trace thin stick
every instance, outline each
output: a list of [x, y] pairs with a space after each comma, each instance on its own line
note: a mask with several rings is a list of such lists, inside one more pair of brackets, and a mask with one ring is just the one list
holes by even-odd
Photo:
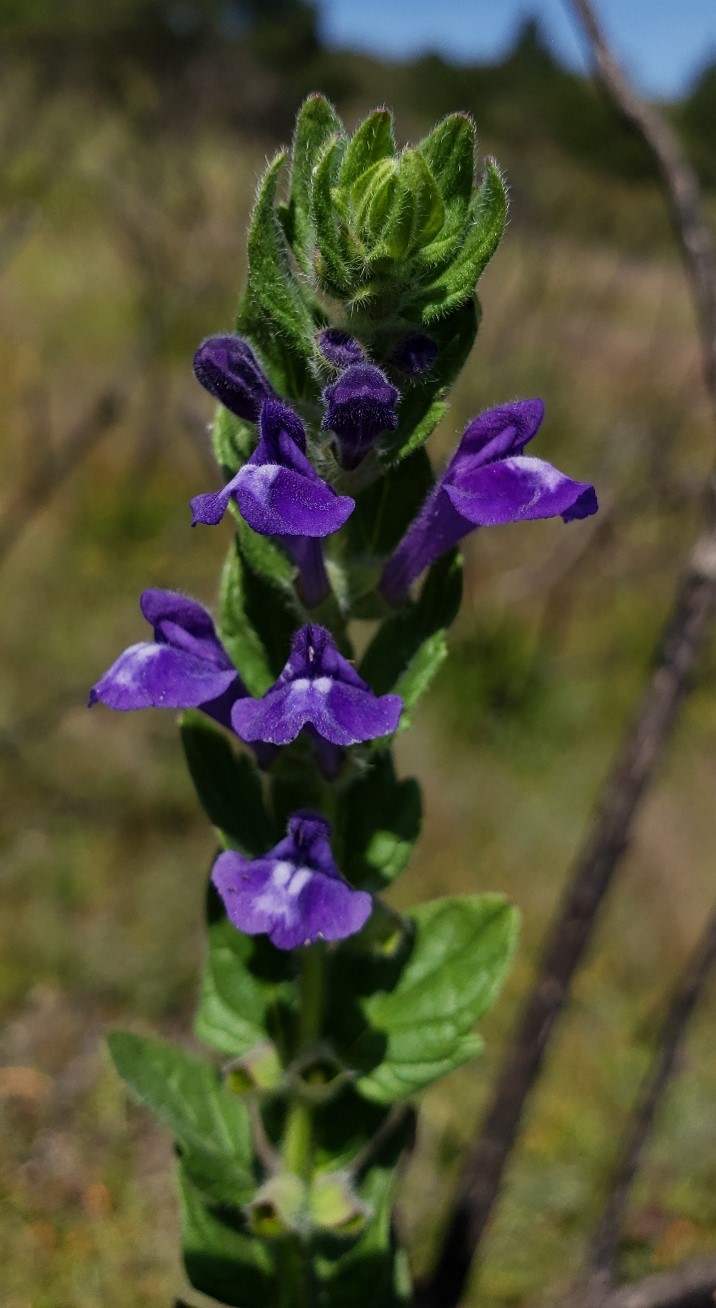
[[695, 1260], [676, 1270], [651, 1276], [631, 1285], [621, 1287], [607, 1296], [603, 1302], [603, 1308], [712, 1308], [716, 1300], [716, 1255]]
[[[592, 938], [600, 909], [631, 838], [636, 814], [671, 735], [695, 665], [711, 629], [716, 599], [716, 480], [712, 472], [705, 487], [706, 526], [692, 548], [679, 581], [669, 617], [655, 654], [654, 666], [599, 801], [595, 815], [551, 929], [533, 990], [526, 1000], [491, 1100], [480, 1138], [466, 1161], [434, 1273], [416, 1294], [418, 1308], [453, 1308], [459, 1304], [518, 1135], [526, 1103], [540, 1073], [552, 1035], [569, 997], [571, 981]], [[642, 105], [608, 52], [586, 0], [572, 0], [584, 22], [610, 97], [650, 146], [660, 166], [698, 310], [704, 378], [716, 413], [716, 281], [711, 237], [698, 212], [699, 185], [671, 131], [654, 110]]]
[[682, 1046], [690, 1020], [716, 962], [716, 910], [714, 910], [672, 997], [652, 1066], [647, 1075], [631, 1120], [627, 1128], [607, 1200], [592, 1243], [587, 1289], [579, 1300], [582, 1305], [593, 1298], [602, 1303], [606, 1292], [615, 1280], [620, 1240], [624, 1224], [629, 1194], [640, 1164], [659, 1107], [676, 1068], [677, 1057]]

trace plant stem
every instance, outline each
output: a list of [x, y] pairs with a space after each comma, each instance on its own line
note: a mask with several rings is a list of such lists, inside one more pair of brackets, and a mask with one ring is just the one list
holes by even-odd
[[[298, 1051], [299, 1057], [308, 1052], [320, 1035], [323, 1010], [324, 986], [324, 947], [319, 943], [301, 950], [301, 967], [299, 989], [300, 1006]], [[289, 1107], [284, 1137], [283, 1160], [285, 1168], [309, 1182], [312, 1170], [312, 1106], [299, 1094], [294, 1095]]]

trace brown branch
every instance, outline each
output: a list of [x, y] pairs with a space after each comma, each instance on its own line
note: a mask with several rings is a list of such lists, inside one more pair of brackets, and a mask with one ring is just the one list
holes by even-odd
[[107, 432], [118, 423], [127, 405], [129, 395], [114, 389], [107, 389], [93, 403], [87, 413], [82, 416], [56, 456], [47, 463], [43, 471], [35, 471], [25, 485], [20, 487], [15, 497], [7, 506], [0, 521], [0, 560], [2, 562], [16, 544], [35, 515], [49, 500], [55, 492]]
[[[597, 810], [550, 931], [534, 987], [526, 1000], [489, 1105], [480, 1138], [465, 1163], [435, 1269], [416, 1294], [418, 1308], [454, 1308], [459, 1303], [499, 1191], [519, 1132], [527, 1100], [538, 1078], [559, 1018], [568, 1001], [572, 979], [592, 938], [600, 909], [631, 838], [637, 811], [668, 742], [692, 674], [711, 627], [716, 601], [716, 503], [713, 474], [705, 489], [707, 524], [689, 554], [654, 661], [654, 666], [610, 775], [606, 779]], [[698, 215], [698, 184], [671, 131], [654, 110], [641, 104], [609, 53], [586, 0], [572, 0], [584, 21], [610, 97], [650, 146], [659, 162], [699, 313], [700, 337], [704, 376], [716, 411], [716, 282], [710, 234]]]
[[674, 1270], [650, 1276], [632, 1285], [623, 1286], [609, 1294], [603, 1301], [603, 1308], [712, 1308], [716, 1300], [716, 1255], [698, 1259]]
[[712, 235], [700, 212], [700, 186], [696, 175], [685, 156], [678, 138], [662, 115], [635, 93], [625, 73], [611, 52], [594, 13], [590, 0], [566, 0], [581, 22], [605, 92], [622, 119], [628, 123], [649, 147], [661, 174], [676, 236], [681, 246], [699, 318], [703, 368], [708, 392], [716, 409], [716, 260]]
[[575, 1301], [584, 1308], [591, 1304], [602, 1305], [615, 1278], [620, 1240], [624, 1224], [629, 1194], [659, 1107], [673, 1075], [689, 1022], [716, 963], [716, 910], [714, 910], [672, 997], [655, 1056], [625, 1135], [605, 1206], [592, 1243], [589, 1274], [586, 1287], [582, 1289]]

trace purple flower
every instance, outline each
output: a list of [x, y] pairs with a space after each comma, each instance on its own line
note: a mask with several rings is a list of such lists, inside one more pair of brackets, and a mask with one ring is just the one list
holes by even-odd
[[290, 818], [286, 837], [262, 857], [250, 859], [235, 851], [226, 851], [218, 856], [212, 872], [212, 880], [224, 903], [229, 919], [236, 928], [250, 935], [266, 933], [277, 948], [287, 950], [309, 945], [319, 939], [341, 940], [359, 931], [372, 911], [372, 899], [367, 892], [355, 890], [342, 878], [334, 861], [329, 841], [330, 825], [323, 817], [313, 812], [299, 811]]
[[411, 582], [430, 564], [477, 526], [490, 526], [523, 520], [561, 516], [565, 522], [589, 516], [597, 511], [597, 498], [592, 484], [574, 481], [543, 460], [522, 454], [525, 445], [535, 434], [543, 418], [544, 406], [539, 398], [504, 405], [480, 415], [468, 425], [453, 456], [383, 571], [380, 590], [389, 603], [399, 603]]
[[239, 417], [253, 422], [257, 422], [263, 401], [274, 394], [270, 385], [247, 342], [233, 335], [218, 335], [207, 338], [199, 347], [194, 357], [194, 372], [199, 382], [230, 411]]
[[343, 369], [347, 368], [351, 365], [363, 362], [365, 357], [363, 348], [359, 342], [346, 331], [336, 328], [328, 328], [321, 333], [318, 339], [318, 347], [325, 360], [336, 368]]
[[260, 741], [277, 745], [289, 744], [307, 724], [332, 745], [346, 746], [382, 737], [395, 731], [402, 709], [402, 700], [396, 695], [375, 696], [347, 659], [340, 654], [329, 631], [319, 625], [307, 624], [294, 633], [290, 657], [277, 681], [260, 700], [246, 699], [235, 704], [232, 713], [233, 729], [246, 742]]
[[248, 693], [218, 638], [210, 614], [197, 602], [171, 591], [148, 589], [140, 597], [141, 612], [154, 629], [154, 641], [134, 644], [124, 652], [90, 691], [89, 707], [99, 701], [116, 710], [130, 710], [154, 707], [178, 709], [198, 707], [226, 727], [231, 727], [231, 710], [237, 700]]
[[347, 496], [339, 496], [317, 473], [306, 456], [306, 433], [300, 418], [286, 405], [275, 399], [267, 399], [263, 405], [259, 418], [260, 440], [249, 460], [221, 491], [197, 496], [191, 502], [194, 521], [214, 526], [222, 519], [231, 498], [235, 499], [242, 517], [256, 532], [265, 535], [317, 538], [329, 535], [341, 528], [355, 507], [354, 500]]
[[344, 468], [352, 469], [357, 466], [383, 431], [394, 430], [398, 421], [396, 409], [399, 393], [377, 366], [365, 362], [349, 366], [336, 381], [327, 387], [323, 393], [327, 408], [322, 424], [323, 429], [334, 431], [338, 441], [340, 461]]
[[389, 362], [398, 369], [409, 376], [420, 376], [429, 372], [437, 356], [438, 348], [436, 341], [431, 337], [423, 333], [413, 332], [402, 338], [395, 346], [390, 356]]

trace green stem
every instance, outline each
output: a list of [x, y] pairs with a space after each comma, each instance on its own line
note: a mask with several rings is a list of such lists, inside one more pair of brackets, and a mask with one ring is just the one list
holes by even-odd
[[[301, 953], [301, 968], [299, 986], [299, 999], [300, 1005], [298, 1055], [306, 1054], [319, 1038], [323, 1013], [325, 956], [323, 947], [320, 943], [304, 949]], [[310, 1104], [299, 1095], [295, 1095], [289, 1107], [284, 1137], [283, 1160], [286, 1169], [298, 1175], [306, 1182], [310, 1181], [312, 1170], [312, 1110]]]

